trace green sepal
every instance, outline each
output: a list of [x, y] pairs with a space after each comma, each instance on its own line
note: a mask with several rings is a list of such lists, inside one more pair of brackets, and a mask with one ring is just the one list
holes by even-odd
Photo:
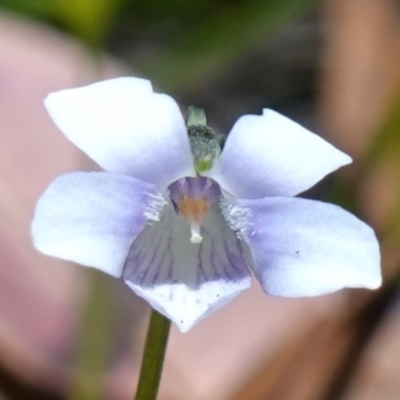
[[203, 173], [209, 171], [213, 166], [221, 151], [221, 146], [219, 138], [215, 132], [206, 124], [206, 116], [204, 110], [196, 107], [190, 106], [187, 113], [187, 128], [191, 150], [194, 160], [194, 165], [196, 173]]

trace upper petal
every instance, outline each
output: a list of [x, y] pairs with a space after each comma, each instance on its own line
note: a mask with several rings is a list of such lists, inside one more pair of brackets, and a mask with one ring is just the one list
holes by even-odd
[[45, 105], [52, 119], [63, 133], [77, 146], [107, 171], [131, 175], [144, 181], [166, 186], [181, 177], [194, 175], [193, 161], [184, 121], [177, 104], [170, 96], [153, 92], [149, 81], [136, 78], [118, 78], [75, 89], [70, 89], [50, 94], [45, 100]]
[[154, 191], [154, 186], [130, 177], [102, 172], [76, 172], [63, 175], [52, 182], [40, 199], [36, 207], [32, 228], [33, 240], [36, 248], [46, 254], [72, 261], [88, 266], [95, 267], [116, 277], [120, 276], [127, 255], [132, 242], [145, 225], [148, 217], [157, 218], [157, 202], [162, 202]]
[[329, 173], [351, 162], [351, 158], [324, 140], [293, 121], [274, 111], [265, 109], [262, 116], [246, 115], [240, 118], [233, 127], [228, 137], [222, 153], [212, 169], [207, 175], [214, 179], [228, 192], [237, 197], [246, 198], [259, 198], [267, 196], [294, 196], [311, 187]]
[[379, 245], [372, 229], [354, 216], [339, 207], [321, 202], [295, 198], [285, 198], [276, 197], [253, 200], [239, 200], [229, 199], [224, 211], [229, 221], [239, 229], [249, 248], [253, 261], [252, 267], [264, 290], [269, 294], [288, 297], [315, 296], [335, 291], [345, 287], [363, 287], [374, 289], [380, 286], [381, 282]]
[[165, 209], [161, 221], [145, 228], [132, 245], [123, 274], [124, 280], [135, 293], [145, 299], [157, 310], [175, 322], [182, 332], [188, 331], [192, 326], [230, 301], [242, 291], [251, 285], [251, 277], [234, 232], [229, 229], [222, 217], [214, 208], [206, 216], [202, 229], [203, 241], [199, 244], [191, 243], [189, 226], [181, 217], [175, 214], [174, 209], [170, 206]]

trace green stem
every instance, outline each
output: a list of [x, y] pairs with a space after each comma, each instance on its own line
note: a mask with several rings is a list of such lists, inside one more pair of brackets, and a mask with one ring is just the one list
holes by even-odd
[[158, 390], [161, 377], [165, 353], [167, 345], [170, 327], [170, 320], [165, 317], [153, 309], [152, 311], [146, 340], [141, 369], [140, 373], [138, 386], [135, 400], [155, 400], [157, 395]]

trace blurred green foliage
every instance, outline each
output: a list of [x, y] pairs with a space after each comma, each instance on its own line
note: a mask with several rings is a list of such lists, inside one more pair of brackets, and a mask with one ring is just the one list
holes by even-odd
[[201, 80], [205, 79], [217, 70], [221, 71], [241, 56], [246, 49], [250, 48], [275, 30], [290, 18], [296, 15], [316, 0], [250, 0], [245, 3], [241, 2], [230, 4], [226, 4], [196, 23], [187, 28], [184, 33], [174, 41], [173, 45], [161, 51], [146, 63], [140, 66], [154, 81], [167, 90], [178, 90], [189, 87], [195, 89], [203, 84]]
[[382, 121], [375, 134], [374, 139], [370, 145], [368, 160], [368, 165], [373, 167], [383, 159], [385, 159], [388, 151], [394, 151], [400, 155], [400, 143], [399, 139], [400, 121], [400, 93], [398, 93], [388, 110], [386, 116]]
[[125, 0], [26, 0], [3, 0], [1, 4], [3, 7], [8, 8], [23, 14], [46, 21], [65, 28], [66, 30], [75, 35], [90, 46], [100, 47], [104, 45], [106, 37], [114, 23], [121, 6]]
[[[3, 6], [52, 24], [74, 35], [91, 47], [106, 49], [114, 37], [114, 43], [123, 40], [132, 42], [133, 50], [137, 40], [145, 41], [152, 37], [147, 45], [147, 56], [138, 59], [133, 51], [131, 62], [135, 69], [145, 74], [159, 86], [168, 91], [178, 91], [182, 89], [195, 89], [216, 72], [222, 70], [241, 57], [243, 52], [261, 41], [269, 34], [317, 0], [238, 0], [229, 2], [225, 0], [194, 0], [189, 2], [181, 0], [155, 0], [144, 2], [120, 0], [3, 0]], [[138, 48], [144, 43], [136, 43]]]
[[32, 17], [41, 17], [47, 14], [47, 9], [46, 5], [50, 2], [47, 0], [38, 0], [34, 1], [28, 0], [2, 0], [0, 4], [2, 7], [14, 10], [20, 13], [29, 15]]
[[116, 20], [118, 12], [124, 0], [52, 0], [50, 8], [53, 13], [66, 25], [69, 30], [85, 41], [90, 45], [98, 47], [104, 44], [107, 35]]
[[79, 340], [77, 344], [76, 369], [75, 379], [70, 389], [68, 400], [99, 400], [106, 399], [104, 383], [102, 383], [107, 366], [107, 361], [109, 354], [109, 343], [111, 331], [111, 312], [110, 305], [109, 288], [106, 275], [94, 270], [90, 269], [87, 272], [90, 282], [90, 290], [86, 306], [83, 310], [83, 314], [81, 318], [83, 322], [80, 328]]
[[400, 238], [400, 178], [399, 174], [400, 168], [400, 142], [399, 138], [400, 126], [400, 91], [395, 97], [387, 111], [386, 115], [377, 129], [369, 148], [369, 152], [365, 164], [365, 175], [367, 176], [377, 171], [384, 171], [390, 174], [395, 178], [393, 182], [394, 186], [390, 192], [394, 197], [394, 201], [388, 205], [384, 221], [382, 221], [381, 234], [382, 238]]

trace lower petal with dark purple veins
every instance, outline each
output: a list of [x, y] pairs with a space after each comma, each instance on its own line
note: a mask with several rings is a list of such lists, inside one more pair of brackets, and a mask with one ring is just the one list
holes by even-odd
[[379, 245], [372, 229], [354, 216], [339, 207], [321, 202], [297, 198], [286, 198], [278, 197], [250, 200], [236, 199], [228, 197], [223, 207], [223, 212], [231, 226], [239, 230], [245, 242], [247, 243], [253, 271], [267, 294], [289, 297], [314, 296], [331, 292], [347, 287], [362, 287], [374, 289], [380, 286], [381, 282]]
[[146, 227], [134, 242], [128, 256], [123, 274], [124, 280], [134, 292], [149, 302], [151, 306], [175, 322], [182, 332], [188, 331], [193, 325], [230, 301], [242, 291], [251, 285], [251, 276], [241, 252], [238, 240], [219, 213], [217, 208], [211, 209], [206, 215], [201, 233], [203, 237], [202, 243], [194, 243], [190, 241], [191, 236], [190, 227], [183, 218], [176, 214], [171, 204], [165, 208], [161, 221]]

